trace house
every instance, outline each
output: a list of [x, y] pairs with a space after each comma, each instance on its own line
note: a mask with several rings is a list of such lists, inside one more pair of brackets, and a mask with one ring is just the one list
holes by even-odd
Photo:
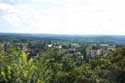
[[96, 58], [94, 57], [100, 56], [104, 54], [104, 52], [103, 48], [97, 47], [98, 46], [93, 46], [90, 50], [89, 52], [91, 53], [89, 53], [91, 58]]

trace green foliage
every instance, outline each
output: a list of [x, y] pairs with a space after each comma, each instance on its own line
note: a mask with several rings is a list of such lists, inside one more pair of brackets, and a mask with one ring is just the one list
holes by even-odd
[[[1, 77], [0, 81], [4, 83], [4, 82], [7, 83], [27, 83], [31, 81], [32, 81], [32, 79], [33, 73], [34, 73], [36, 68], [34, 64], [33, 63], [33, 59], [27, 60], [27, 55], [23, 52], [20, 57], [17, 58], [12, 60], [13, 59], [7, 59], [10, 57], [4, 57], [6, 60], [6, 64], [2, 65], [4, 64], [0, 64], [1, 65], [0, 70], [1, 74], [0, 72], [0, 77]], [[16, 56], [11, 56], [14, 57]]]
[[[124, 78], [125, 68], [125, 62], [124, 64], [125, 59], [124, 54], [125, 56], [125, 49], [123, 48], [119, 48], [115, 51], [114, 55], [105, 56], [101, 57], [98, 57], [80, 65], [77, 65], [77, 61], [75, 61], [73, 55], [71, 58], [69, 55], [59, 52], [62, 50], [56, 49], [49, 49], [38, 57], [31, 58], [29, 59], [27, 58], [27, 54], [24, 52], [18, 53], [14, 48], [12, 52], [13, 56], [5, 56], [5, 55], [2, 49], [0, 51], [0, 83], [123, 83], [125, 82]], [[80, 58], [75, 56], [76, 60], [81, 60]], [[21, 55], [16, 55], [19, 54]]]

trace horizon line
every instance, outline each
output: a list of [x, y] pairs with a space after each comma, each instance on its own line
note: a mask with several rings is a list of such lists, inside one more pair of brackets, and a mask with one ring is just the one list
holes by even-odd
[[34, 33], [24, 32], [26, 33], [22, 32], [0, 32], [0, 34], [31, 34], [36, 35], [40, 34], [38, 35], [42, 34], [40, 35], [44, 34], [55, 35], [65, 35], [78, 36], [125, 36], [125, 34], [78, 34], [66, 33], [67, 34], [63, 33], [59, 34], [61, 33]]

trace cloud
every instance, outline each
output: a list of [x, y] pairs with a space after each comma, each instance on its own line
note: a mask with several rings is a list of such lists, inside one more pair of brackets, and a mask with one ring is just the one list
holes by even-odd
[[0, 2], [5, 3], [7, 3], [13, 5], [22, 4], [31, 2], [31, 0], [0, 0]]
[[11, 4], [4, 2], [0, 2], [0, 17], [1, 21], [4, 21], [0, 23], [1, 29], [0, 27], [1, 32], [3, 29], [5, 31], [6, 29], [6, 31], [19, 30], [22, 28], [20, 27], [24, 25], [24, 24], [22, 20], [21, 21], [22, 17], [19, 15], [21, 11], [17, 10], [19, 9], [15, 7], [17, 6], [14, 6]]
[[0, 3], [0, 15], [3, 15], [16, 13], [16, 11], [14, 7], [6, 3]]
[[68, 33], [83, 34], [124, 34], [125, 32], [125, 28], [124, 30], [125, 24], [125, 16], [122, 14], [125, 14], [125, 10], [124, 9], [125, 5], [123, 4], [124, 2], [124, 0], [117, 1], [117, 0], [85, 0], [66, 0], [65, 3], [65, 27], [68, 28]]
[[[124, 0], [118, 0], [120, 1], [114, 0], [68, 0], [22, 0], [0, 0], [0, 17], [1, 21], [3, 20], [4, 23], [2, 25], [2, 22], [0, 23], [0, 27], [4, 26], [5, 27], [4, 25], [10, 25], [8, 26], [12, 28], [10, 29], [6, 28], [6, 30], [16, 32], [22, 32], [26, 33], [27, 32], [32, 33], [30, 32], [39, 33], [50, 33], [69, 34], [125, 34], [125, 28], [124, 30], [125, 24], [125, 12], [124, 7], [125, 9]], [[2, 31], [1, 27], [0, 30]]]
[[[40, 2], [36, 0], [36, 1], [33, 2], [33, 1], [29, 3], [21, 4], [14, 4], [14, 5], [7, 2], [1, 2], [2, 5], [0, 5], [0, 9], [2, 10], [2, 16], [1, 18], [7, 23], [4, 23], [4, 25], [8, 25], [9, 24], [11, 29], [7, 29], [8, 31], [15, 32], [25, 32], [23, 33], [29, 32], [27, 33], [34, 32], [45, 32], [49, 31], [46, 29], [50, 29], [50, 31], [54, 31], [57, 30], [57, 27], [60, 27], [61, 21], [61, 17], [63, 13], [62, 8], [59, 4], [58, 6], [57, 3], [53, 3], [49, 2], [49, 3], [44, 0], [47, 3], [44, 5], [40, 5], [45, 3], [43, 1], [39, 3]], [[3, 23], [2, 26], [0, 23], [0, 27], [1, 26], [3, 27]], [[15, 13], [10, 13], [10, 11], [13, 12]]]
[[64, 0], [30, 0], [33, 2], [40, 2], [40, 3], [44, 2], [57, 4], [63, 4]]

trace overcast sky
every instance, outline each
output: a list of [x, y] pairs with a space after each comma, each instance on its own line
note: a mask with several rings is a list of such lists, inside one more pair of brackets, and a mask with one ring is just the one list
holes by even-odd
[[43, 33], [62, 34], [108, 34], [113, 35], [111, 34], [118, 35], [125, 35], [125, 1], [123, 0], [0, 0], [0, 32], [4, 32], [29, 33]]

